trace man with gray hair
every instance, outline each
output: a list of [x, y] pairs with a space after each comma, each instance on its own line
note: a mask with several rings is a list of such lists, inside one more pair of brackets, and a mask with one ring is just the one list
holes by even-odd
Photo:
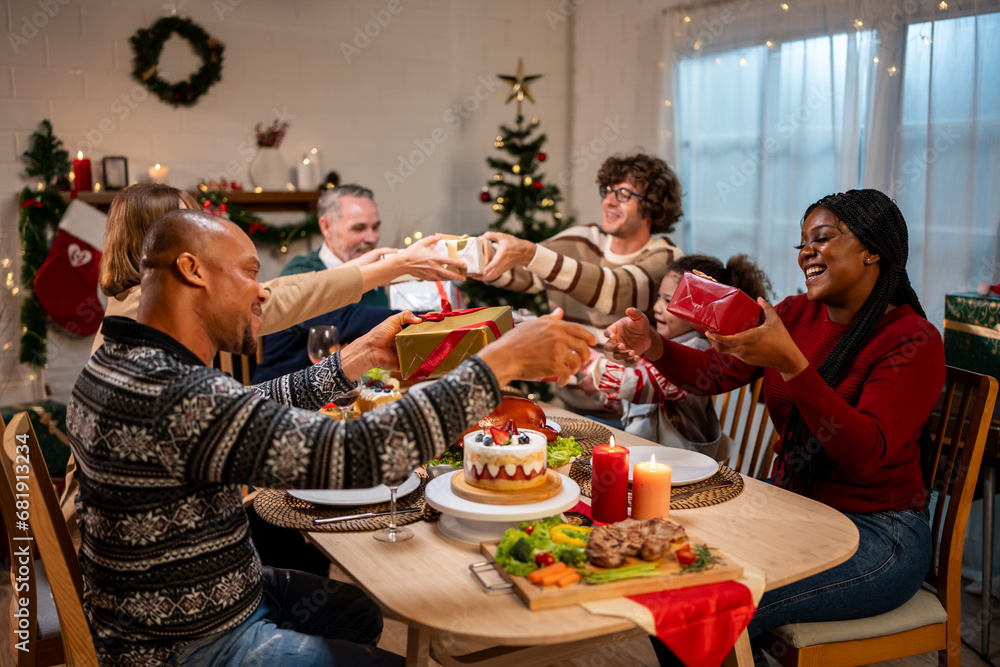
[[[348, 264], [368, 264], [386, 254], [396, 252], [395, 248], [379, 248], [381, 222], [372, 190], [356, 184], [344, 184], [323, 192], [318, 202], [319, 226], [325, 241], [318, 249], [290, 260], [281, 272], [282, 276], [318, 271]], [[384, 287], [380, 286], [364, 293], [360, 301], [304, 322], [284, 331], [264, 337], [262, 361], [254, 374], [254, 382], [264, 382], [312, 365], [307, 350], [309, 328], [314, 326], [331, 325], [336, 327], [341, 344], [345, 344], [364, 334], [396, 311], [390, 310], [388, 296]], [[438, 237], [428, 237], [404, 252], [430, 252], [429, 246]]]

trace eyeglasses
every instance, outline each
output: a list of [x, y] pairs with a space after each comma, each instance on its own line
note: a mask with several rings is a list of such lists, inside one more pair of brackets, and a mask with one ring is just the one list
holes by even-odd
[[616, 198], [618, 202], [625, 203], [633, 196], [649, 201], [647, 197], [643, 195], [623, 187], [618, 189], [614, 189], [609, 186], [600, 186], [599, 189], [600, 196], [602, 200], [606, 198], [609, 193], [614, 192]]

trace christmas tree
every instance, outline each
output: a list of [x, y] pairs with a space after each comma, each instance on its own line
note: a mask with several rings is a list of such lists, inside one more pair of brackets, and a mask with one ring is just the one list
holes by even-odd
[[55, 137], [51, 123], [47, 118], [41, 122], [44, 131], [36, 131], [32, 137], [32, 148], [28, 151], [24, 152], [22, 156], [29, 164], [25, 171], [28, 176], [41, 178], [44, 187], [51, 187], [57, 178], [70, 171], [69, 154], [63, 147], [62, 141]]
[[[501, 132], [494, 141], [494, 147], [506, 155], [501, 158], [489, 157], [486, 162], [495, 173], [480, 194], [481, 201], [492, 206], [498, 217], [488, 226], [490, 230], [504, 232], [537, 243], [572, 225], [573, 217], [564, 216], [558, 206], [563, 199], [558, 185], [549, 183], [539, 169], [547, 157], [543, 150], [546, 134], [537, 134], [540, 119], [534, 117], [526, 126], [520, 111], [519, 99], [516, 129], [501, 125]], [[470, 305], [477, 306], [509, 305], [514, 309], [526, 308], [538, 316], [549, 311], [545, 293], [528, 294], [506, 290], [475, 281], [466, 281], [460, 286]]]

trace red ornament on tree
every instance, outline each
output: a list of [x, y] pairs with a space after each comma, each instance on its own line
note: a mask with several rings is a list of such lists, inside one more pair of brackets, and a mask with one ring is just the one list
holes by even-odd
[[547, 157], [546, 153], [542, 152], [537, 155], [537, 159], [541, 162], [544, 162], [547, 158]]
[[485, 191], [483, 191], [480, 195], [480, 200], [485, 203], [489, 202], [492, 198], [489, 192]]
[[532, 183], [532, 187], [537, 190], [541, 190], [544, 187], [541, 181], [537, 180]]

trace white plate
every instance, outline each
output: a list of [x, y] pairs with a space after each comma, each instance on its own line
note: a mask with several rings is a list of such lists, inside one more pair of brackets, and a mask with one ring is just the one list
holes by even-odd
[[654, 454], [657, 462], [671, 466], [672, 472], [671, 484], [677, 486], [690, 484], [704, 480], [715, 474], [719, 468], [719, 463], [713, 459], [701, 453], [672, 447], [658, 446], [634, 446], [629, 448], [630, 480], [632, 476], [632, 467], [639, 462], [648, 462]]
[[715, 474], [719, 468], [719, 463], [704, 454], [688, 450], [662, 446], [632, 446], [626, 448], [630, 450], [629, 459], [629, 480], [633, 478], [633, 468], [636, 463], [643, 462], [649, 462], [654, 455], [658, 463], [664, 463], [670, 466], [672, 470], [671, 482], [673, 486], [680, 486], [694, 483], [705, 480]]
[[428, 504], [445, 514], [461, 518], [491, 522], [518, 521], [541, 518], [561, 512], [574, 506], [579, 498], [579, 485], [569, 477], [562, 477], [562, 487], [556, 495], [544, 500], [529, 503], [513, 505], [494, 505], [472, 501], [455, 495], [451, 487], [451, 478], [453, 474], [463, 474], [462, 469], [432, 479], [425, 488], [425, 498]]
[[[308, 502], [321, 505], [343, 506], [363, 505], [390, 501], [390, 490], [385, 484], [374, 487], [361, 489], [323, 490], [288, 490], [289, 495]], [[397, 489], [397, 500], [411, 493], [419, 487], [420, 481], [416, 472], [412, 472], [409, 476]]]

